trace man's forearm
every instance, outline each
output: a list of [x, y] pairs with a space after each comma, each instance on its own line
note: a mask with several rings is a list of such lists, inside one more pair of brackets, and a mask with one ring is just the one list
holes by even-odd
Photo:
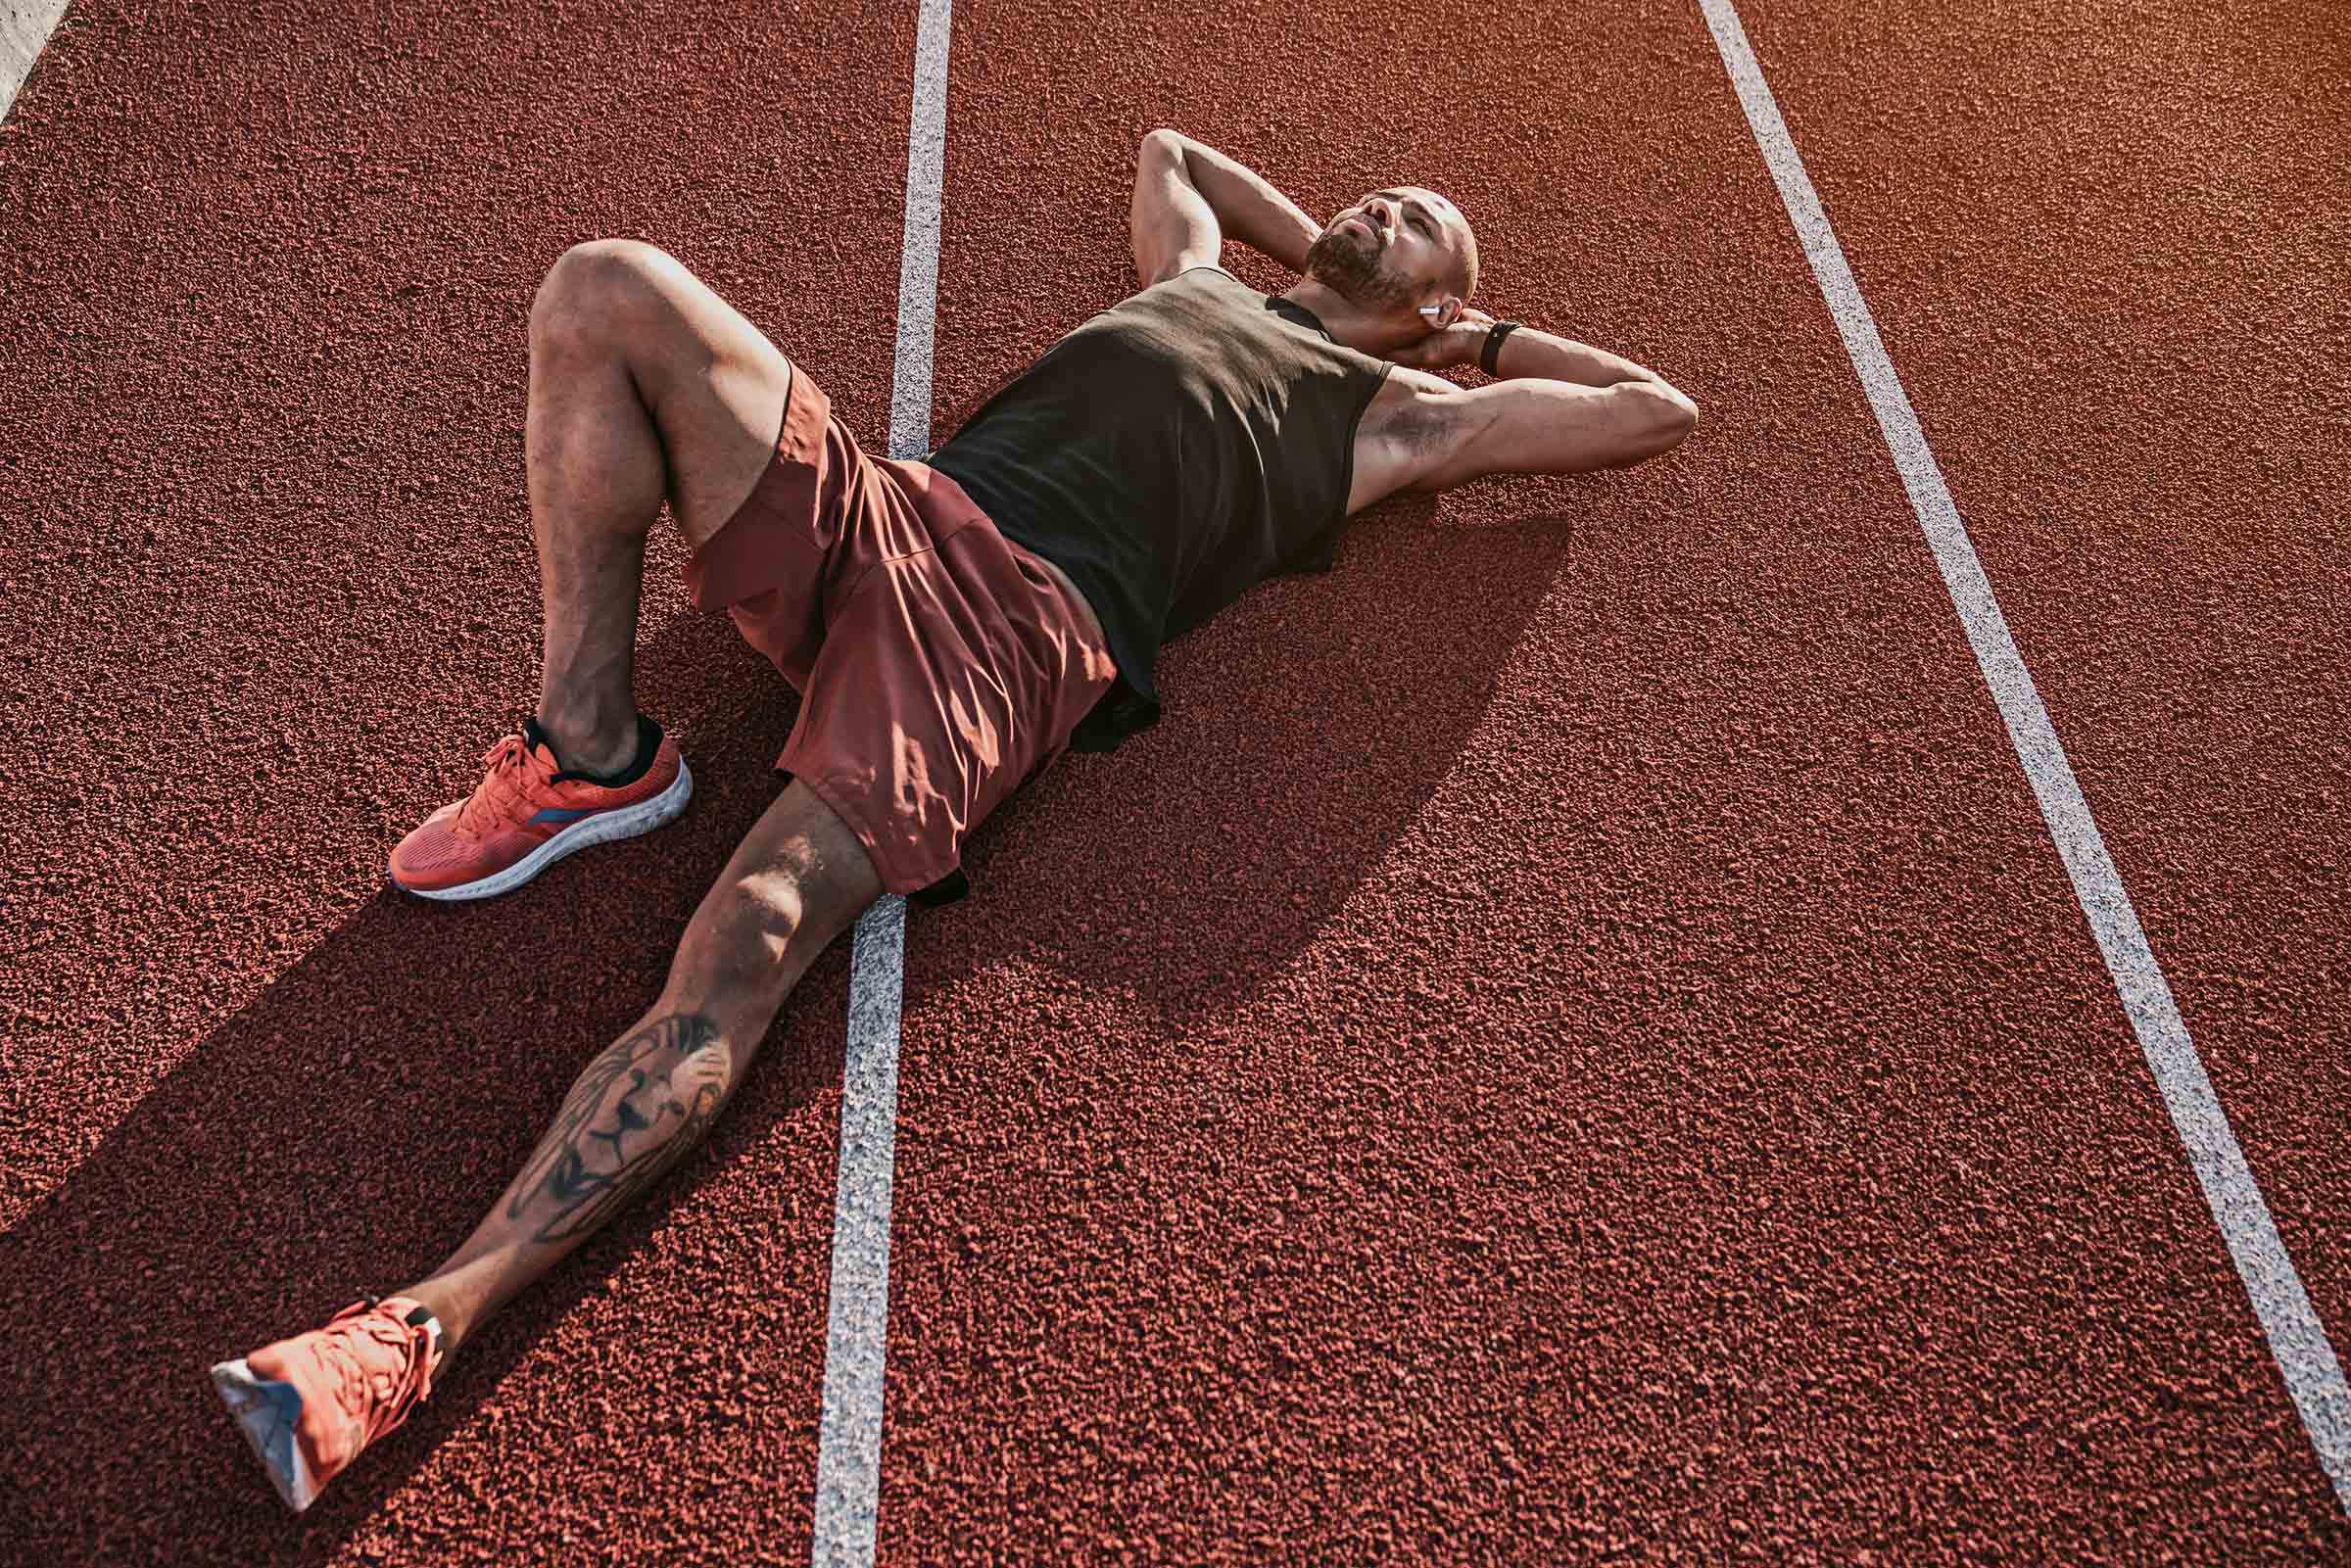
[[1505, 339], [1497, 357], [1498, 378], [1543, 378], [1604, 388], [1629, 381], [1662, 382], [1663, 378], [1636, 362], [1584, 344], [1525, 326], [1514, 328]]
[[1303, 271], [1306, 253], [1322, 228], [1301, 209], [1250, 168], [1191, 138], [1183, 137], [1180, 142], [1184, 175], [1210, 207], [1225, 236], [1243, 241], [1294, 271]]

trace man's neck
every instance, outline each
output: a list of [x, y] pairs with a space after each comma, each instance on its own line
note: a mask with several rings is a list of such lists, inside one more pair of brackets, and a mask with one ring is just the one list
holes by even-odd
[[1280, 296], [1315, 313], [1335, 342], [1376, 356], [1416, 338], [1426, 329], [1400, 322], [1392, 315], [1367, 312], [1337, 291], [1310, 277], [1301, 279]]

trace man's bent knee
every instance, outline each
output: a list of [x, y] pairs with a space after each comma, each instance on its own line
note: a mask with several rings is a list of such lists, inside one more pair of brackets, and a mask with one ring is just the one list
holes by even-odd
[[666, 253], [645, 242], [627, 239], [602, 239], [572, 245], [550, 267], [534, 299], [531, 321], [535, 336], [613, 328], [629, 317], [642, 315], [644, 305], [658, 302], [657, 273], [681, 265]]
[[739, 510], [772, 463], [790, 394], [792, 367], [759, 330], [667, 253], [635, 240], [599, 240], [570, 248], [550, 270], [534, 304], [529, 330], [534, 396], [560, 397], [565, 388], [587, 386], [608, 395], [623, 390], [614, 369], [620, 369], [659, 436], [672, 513], [690, 548], [700, 549]]

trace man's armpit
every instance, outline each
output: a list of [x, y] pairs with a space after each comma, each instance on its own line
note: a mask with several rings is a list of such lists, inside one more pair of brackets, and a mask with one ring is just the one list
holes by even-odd
[[1458, 472], [1461, 455], [1498, 416], [1498, 411], [1452, 383], [1432, 375], [1421, 374], [1415, 377], [1415, 396], [1398, 404], [1393, 418], [1383, 431], [1403, 469], [1412, 477], [1401, 488], [1417, 491], [1442, 490], [1476, 475]]
[[1459, 428], [1460, 414], [1457, 404], [1461, 389], [1440, 377], [1402, 366], [1391, 372], [1390, 385], [1410, 388], [1409, 396], [1385, 397], [1373, 406], [1379, 437], [1401, 455], [1429, 456], [1443, 451], [1449, 436]]

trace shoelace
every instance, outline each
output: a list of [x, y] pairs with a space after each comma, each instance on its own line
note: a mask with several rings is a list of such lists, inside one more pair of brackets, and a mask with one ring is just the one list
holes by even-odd
[[502, 818], [509, 807], [523, 799], [531, 786], [544, 787], [552, 780], [554, 770], [519, 734], [506, 736], [484, 754], [483, 763], [487, 771], [482, 783], [460, 809], [455, 824], [469, 835], [479, 837]]
[[[346, 1410], [363, 1412], [364, 1434], [360, 1447], [364, 1448], [402, 1424], [412, 1406], [429, 1393], [428, 1351], [422, 1342], [427, 1336], [403, 1323], [373, 1313], [373, 1303], [364, 1299], [337, 1313], [327, 1324], [319, 1350], [320, 1359], [335, 1370], [337, 1403]], [[379, 1401], [373, 1393], [387, 1351], [401, 1359], [391, 1398]]]

